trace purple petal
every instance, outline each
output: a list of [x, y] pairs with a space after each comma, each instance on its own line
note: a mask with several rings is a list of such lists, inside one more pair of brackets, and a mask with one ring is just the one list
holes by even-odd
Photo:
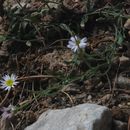
[[87, 38], [85, 36], [82, 40], [81, 38], [81, 43], [86, 43], [87, 42]]
[[79, 46], [81, 48], [85, 48], [87, 44], [85, 43], [80, 43]]
[[76, 40], [80, 39], [75, 35], [76, 36], [73, 36], [69, 39], [73, 42], [76, 42]]

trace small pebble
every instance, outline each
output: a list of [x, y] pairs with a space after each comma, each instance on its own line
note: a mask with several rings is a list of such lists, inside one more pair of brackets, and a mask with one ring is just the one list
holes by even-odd
[[127, 105], [130, 106], [130, 102], [128, 102]]
[[130, 31], [128, 31], [129, 37], [130, 35]]
[[92, 99], [92, 96], [90, 95], [88, 95], [87, 99], [90, 100]]
[[122, 108], [122, 104], [118, 104], [118, 107]]
[[3, 19], [0, 15], [0, 25], [2, 23]]

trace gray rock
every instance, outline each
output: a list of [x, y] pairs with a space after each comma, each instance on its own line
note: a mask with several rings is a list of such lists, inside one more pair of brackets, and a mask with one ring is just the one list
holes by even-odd
[[113, 125], [112, 130], [127, 130], [127, 123], [119, 121], [120, 120], [113, 120]]
[[83, 104], [70, 108], [54, 110], [49, 110], [43, 113], [35, 123], [30, 126], [29, 126], [24, 130], [111, 130], [112, 118], [111, 113], [107, 107], [94, 104]]

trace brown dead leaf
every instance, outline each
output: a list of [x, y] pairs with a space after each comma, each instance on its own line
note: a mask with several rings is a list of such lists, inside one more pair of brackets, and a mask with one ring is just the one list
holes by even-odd
[[85, 1], [77, 0], [63, 0], [63, 5], [69, 10], [73, 11], [75, 13], [84, 13], [86, 11], [87, 7], [86, 6], [86, 2]]
[[7, 41], [4, 41], [1, 46], [0, 49], [0, 56], [8, 56], [9, 55], [8, 52], [8, 47], [11, 46], [11, 42]]
[[129, 29], [130, 29], [130, 19], [127, 19], [127, 20], [124, 25], [124, 28]]
[[112, 95], [111, 94], [107, 94], [104, 96], [100, 99], [99, 99], [98, 103], [102, 103], [103, 104], [107, 103], [110, 99]]

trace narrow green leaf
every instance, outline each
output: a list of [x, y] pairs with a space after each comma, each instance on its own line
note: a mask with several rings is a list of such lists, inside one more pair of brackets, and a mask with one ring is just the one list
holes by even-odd
[[119, 33], [117, 40], [117, 42], [120, 46], [122, 44], [124, 39], [122, 35], [120, 34]]
[[6, 36], [2, 35], [0, 35], [0, 42], [5, 41], [6, 40]]
[[70, 30], [72, 29], [68, 28], [70, 27], [65, 24], [60, 24], [60, 27], [65, 30], [69, 32], [71, 36], [74, 34], [73, 31]]

